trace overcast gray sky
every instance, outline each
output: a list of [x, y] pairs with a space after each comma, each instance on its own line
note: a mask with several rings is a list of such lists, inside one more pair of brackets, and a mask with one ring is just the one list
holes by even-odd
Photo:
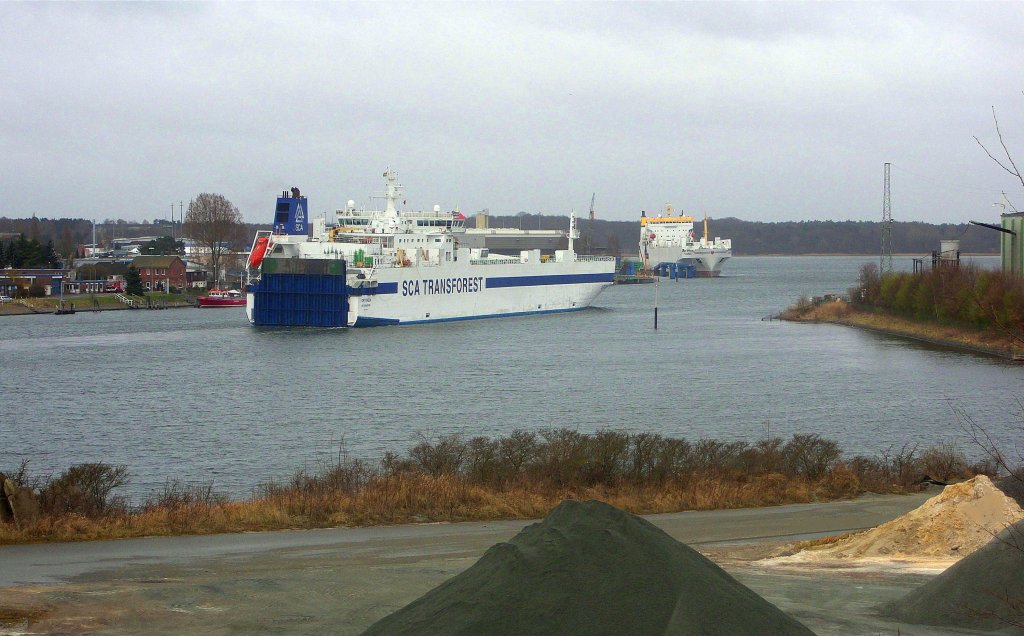
[[364, 205], [383, 188], [382, 171], [396, 169], [410, 205], [495, 213], [586, 211], [595, 192], [598, 218], [627, 221], [670, 202], [689, 213], [761, 221], [879, 219], [882, 211], [884, 162], [892, 162], [892, 217], [937, 223], [998, 219], [1001, 190], [1024, 210], [1022, 186], [985, 156], [973, 136], [999, 151], [992, 119], [994, 105], [1007, 143], [1024, 165], [1024, 3], [341, 3], [0, 3], [0, 217], [169, 218], [171, 204], [207, 191], [225, 194], [250, 222], [270, 222], [274, 197], [290, 186], [300, 186], [315, 213], [337, 209], [351, 198]]

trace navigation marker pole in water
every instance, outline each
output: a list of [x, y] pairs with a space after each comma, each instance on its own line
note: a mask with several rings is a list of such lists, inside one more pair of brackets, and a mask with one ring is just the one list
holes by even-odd
[[[642, 232], [641, 245], [643, 249], [642, 253], [643, 261], [643, 272], [645, 276], [649, 276], [653, 273], [649, 266], [649, 257], [648, 246], [649, 238], [647, 232]], [[654, 311], [654, 329], [657, 330], [658, 326], [658, 288], [660, 273], [655, 272], [655, 288]], [[641, 218], [645, 217], [645, 212], [641, 211]]]
[[660, 273], [656, 274], [655, 283], [655, 289], [654, 312], [654, 329], [657, 330], [658, 326], [658, 287], [659, 283]]

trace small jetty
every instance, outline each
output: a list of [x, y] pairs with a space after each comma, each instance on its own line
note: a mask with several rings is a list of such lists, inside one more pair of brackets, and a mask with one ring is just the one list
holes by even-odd
[[653, 274], [646, 273], [636, 274], [622, 274], [616, 273], [613, 277], [614, 284], [646, 284], [655, 282], [656, 278]]
[[616, 260], [616, 266], [613, 278], [613, 284], [642, 284], [655, 282], [655, 277], [654, 273], [645, 269], [642, 261], [635, 259], [618, 257]]
[[619, 258], [613, 278], [614, 284], [642, 284], [655, 282], [659, 277], [674, 280], [686, 279], [696, 277], [696, 269], [693, 264], [685, 263], [661, 263], [653, 267], [646, 268], [642, 260], [635, 258]]

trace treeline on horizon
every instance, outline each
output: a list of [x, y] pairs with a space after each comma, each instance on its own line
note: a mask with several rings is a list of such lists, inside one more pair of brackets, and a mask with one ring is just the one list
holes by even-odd
[[[708, 220], [710, 236], [732, 239], [733, 255], [878, 254], [881, 248], [881, 223], [865, 221], [808, 221], [756, 222], [728, 217]], [[967, 224], [932, 224], [920, 222], [893, 222], [891, 246], [894, 253], [927, 255], [939, 249], [941, 240], [959, 239], [961, 253], [995, 254], [999, 253], [999, 233], [987, 228]], [[0, 234], [22, 234], [43, 244], [51, 241], [60, 256], [71, 255], [78, 245], [92, 243], [92, 220], [67, 218], [53, 219], [35, 217], [24, 219], [0, 217]], [[581, 237], [579, 251], [633, 256], [639, 237], [638, 221], [610, 221], [579, 218]], [[97, 242], [104, 244], [115, 238], [173, 235], [180, 239], [181, 224], [159, 219], [146, 223], [108, 219], [95, 225]], [[491, 228], [566, 230], [569, 217], [526, 213], [514, 216], [491, 216], [488, 221]], [[268, 224], [247, 224], [250, 236], [258, 229], [270, 229]], [[694, 231], [699, 237], [703, 232], [701, 220], [696, 219]], [[466, 224], [473, 228], [474, 218], [470, 214]]]
[[[881, 223], [864, 221], [811, 221], [755, 222], [726, 217], [708, 220], [710, 238], [719, 237], [732, 240], [732, 251], [735, 256], [754, 255], [851, 254], [878, 255], [881, 249]], [[968, 224], [931, 224], [920, 222], [893, 222], [891, 240], [893, 253], [929, 255], [940, 248], [941, 240], [959, 239], [962, 253], [999, 254], [999, 233], [990, 229]], [[594, 236], [594, 246], [600, 251], [618, 246], [623, 254], [634, 254], [639, 238], [639, 228], [636, 222], [609, 221], [580, 219], [581, 236]], [[567, 217], [542, 217], [554, 221], [542, 229], [565, 229]], [[702, 219], [695, 219], [694, 233], [699, 238], [703, 233]]]

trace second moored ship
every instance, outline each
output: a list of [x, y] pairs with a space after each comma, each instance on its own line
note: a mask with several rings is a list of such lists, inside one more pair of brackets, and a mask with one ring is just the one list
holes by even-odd
[[695, 238], [693, 217], [686, 215], [676, 215], [671, 205], [666, 204], [663, 216], [641, 217], [639, 255], [648, 271], [656, 271], [666, 265], [673, 266], [680, 264], [684, 266], [692, 266], [697, 277], [719, 277], [723, 263], [732, 256], [731, 247], [731, 239], [709, 238], [707, 220], [705, 216], [703, 237], [699, 239]]
[[612, 283], [615, 265], [613, 257], [577, 255], [573, 243], [579, 237], [575, 215], [571, 215], [567, 249], [543, 257], [539, 249], [522, 251], [514, 256], [490, 254], [487, 249], [459, 246], [465, 231], [463, 215], [434, 207], [433, 211], [408, 212], [399, 209], [401, 188], [393, 171], [383, 173], [387, 183], [385, 210], [357, 210], [352, 201], [335, 215], [335, 222], [329, 226], [324, 218], [309, 223], [307, 201], [296, 188], [279, 196], [272, 230], [257, 232], [247, 266], [248, 277], [246, 313], [252, 325], [283, 326], [355, 327], [423, 323], [582, 310], [588, 307], [600, 292]]

